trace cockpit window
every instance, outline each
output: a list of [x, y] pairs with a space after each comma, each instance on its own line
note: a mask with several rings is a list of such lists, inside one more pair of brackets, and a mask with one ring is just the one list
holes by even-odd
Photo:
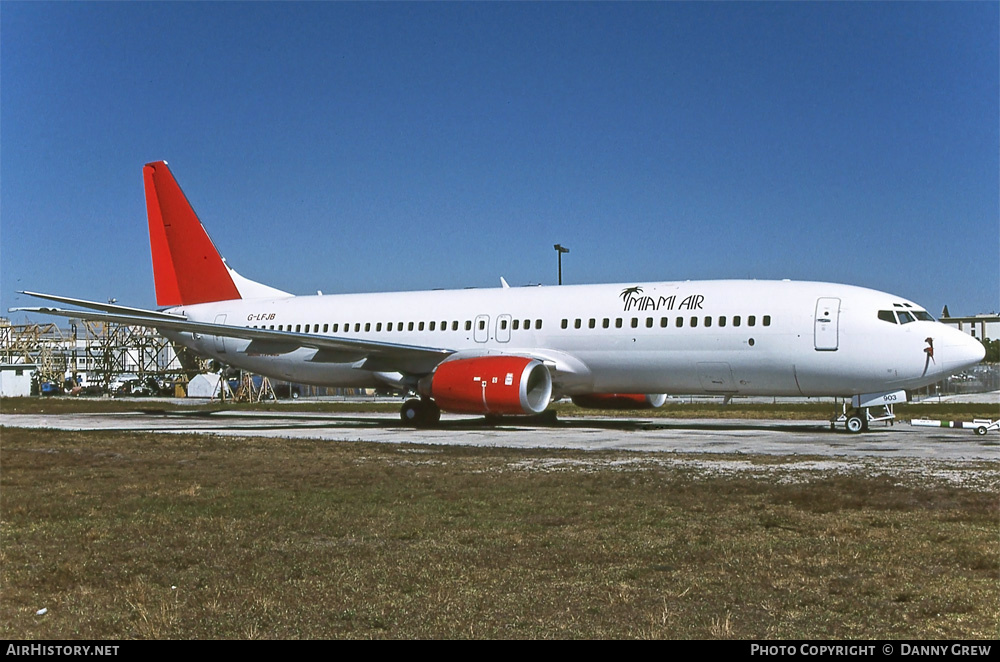
[[906, 324], [915, 321], [913, 316], [909, 312], [903, 311], [896, 311], [899, 318], [900, 324]]
[[930, 314], [925, 311], [915, 310], [917, 311], [913, 311], [913, 315], [919, 320], [924, 321], [934, 321], [934, 318]]
[[880, 320], [895, 324], [897, 323], [895, 316], [893, 312], [888, 310], [882, 310], [878, 312], [878, 317]]

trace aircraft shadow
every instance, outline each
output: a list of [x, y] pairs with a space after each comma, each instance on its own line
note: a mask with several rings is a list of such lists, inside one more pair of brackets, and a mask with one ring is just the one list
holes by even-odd
[[[744, 420], [726, 421], [717, 420], [701, 422], [666, 419], [658, 420], [567, 418], [561, 419], [548, 415], [534, 417], [507, 417], [499, 418], [443, 419], [432, 429], [445, 430], [494, 430], [498, 432], [545, 428], [568, 430], [599, 429], [630, 432], [657, 431], [692, 431], [723, 432], [738, 431], [783, 432], [795, 434], [814, 434], [818, 431], [829, 431], [829, 424], [809, 421], [756, 423]], [[147, 409], [140, 412], [147, 415], [185, 420], [200, 419], [212, 422], [211, 428], [230, 430], [297, 430], [343, 428], [384, 429], [418, 429], [394, 418], [332, 413], [312, 413], [305, 415], [238, 411], [238, 415], [230, 416], [235, 410], [197, 411], [174, 411]], [[891, 427], [871, 429], [864, 437], [869, 439], [871, 434], [888, 431]], [[187, 429], [193, 427], [189, 423], [176, 429]], [[835, 432], [847, 434], [842, 428], [838, 427]]]

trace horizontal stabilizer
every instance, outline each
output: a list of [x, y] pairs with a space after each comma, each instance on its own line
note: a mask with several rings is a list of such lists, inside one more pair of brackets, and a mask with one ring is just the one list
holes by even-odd
[[[137, 315], [147, 318], [169, 320], [185, 320], [184, 316], [175, 314], [117, 305], [112, 303], [102, 303], [62, 296], [26, 291], [20, 291], [19, 293], [34, 297], [82, 307], [93, 310], [125, 315]], [[17, 308], [10, 311], [44, 310], [38, 309]]]

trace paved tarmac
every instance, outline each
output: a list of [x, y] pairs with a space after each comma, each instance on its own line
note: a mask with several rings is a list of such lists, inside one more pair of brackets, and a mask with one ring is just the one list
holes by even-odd
[[424, 445], [464, 445], [493, 447], [639, 451], [657, 453], [752, 454], [795, 456], [907, 458], [948, 461], [1000, 460], [1000, 431], [979, 436], [969, 429], [913, 427], [905, 420], [884, 428], [879, 422], [868, 433], [850, 434], [840, 429], [831, 432], [827, 421], [815, 421], [631, 418], [627, 419], [567, 418], [551, 424], [514, 422], [488, 426], [481, 417], [443, 416], [440, 428], [419, 431], [401, 424], [396, 414], [356, 413], [240, 412], [170, 412], [148, 409], [140, 412], [68, 414], [0, 415], [1, 426], [74, 430], [108, 430], [162, 433], [200, 433], [237, 436], [259, 436]]

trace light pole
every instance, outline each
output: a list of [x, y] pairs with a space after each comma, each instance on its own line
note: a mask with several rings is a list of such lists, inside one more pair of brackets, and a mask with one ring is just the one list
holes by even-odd
[[562, 286], [562, 254], [569, 253], [569, 249], [564, 247], [560, 244], [555, 244], [553, 248], [557, 251], [558, 257], [558, 284]]

